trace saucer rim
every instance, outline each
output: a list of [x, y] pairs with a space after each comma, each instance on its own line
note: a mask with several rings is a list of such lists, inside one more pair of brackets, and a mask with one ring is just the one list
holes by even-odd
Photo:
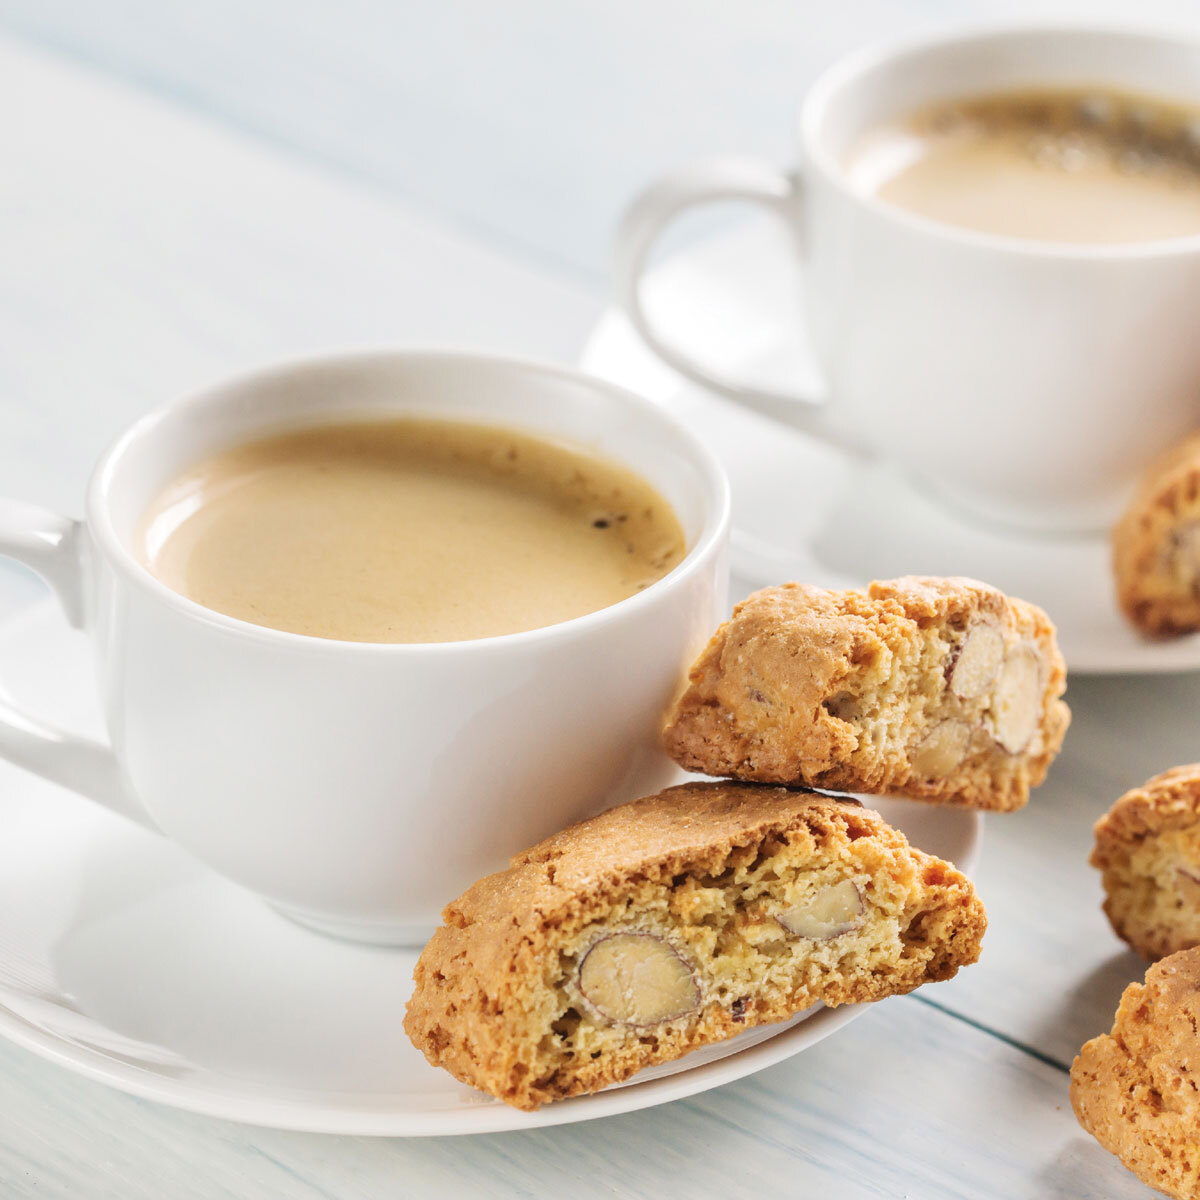
[[534, 1113], [523, 1112], [481, 1094], [477, 1106], [419, 1111], [369, 1106], [315, 1104], [306, 1100], [250, 1095], [233, 1097], [230, 1092], [203, 1081], [182, 1082], [121, 1061], [35, 1026], [0, 1001], [0, 1037], [82, 1077], [136, 1097], [195, 1114], [265, 1128], [330, 1135], [400, 1138], [498, 1133], [563, 1125], [631, 1112], [686, 1098], [740, 1079], [788, 1059], [823, 1040], [864, 1013], [865, 1004], [821, 1009], [744, 1049], [693, 1067], [683, 1065], [668, 1075], [550, 1104]]

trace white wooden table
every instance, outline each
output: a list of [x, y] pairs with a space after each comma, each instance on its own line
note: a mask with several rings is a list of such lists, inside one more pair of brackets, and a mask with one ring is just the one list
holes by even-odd
[[[745, 0], [737, 5], [635, 0], [284, 3], [279, 1], [0, 0], [0, 491], [77, 512], [88, 465], [117, 428], [155, 402], [256, 361], [359, 344], [453, 344], [572, 361], [602, 306], [608, 238], [620, 203], [652, 171], [689, 154], [724, 148], [784, 155], [791, 99], [822, 62], [863, 39], [961, 16], [1047, 12], [1045, 4], [922, 0]], [[1120, 988], [1142, 970], [1107, 931], [1086, 857], [1092, 821], [1121, 791], [1162, 767], [1200, 757], [1200, 679], [1076, 680], [1069, 691], [1076, 722], [1050, 780], [1023, 813], [989, 820], [979, 886], [992, 918], [983, 961], [951, 983], [878, 1005], [842, 1034], [756, 1077], [654, 1111], [544, 1131], [454, 1140], [388, 1141], [283, 1134], [204, 1119], [127, 1098], [0, 1042], [0, 1197], [193, 1198], [608, 1195], [627, 1197], [1143, 1197], [1150, 1195], [1077, 1128], [1068, 1106], [1066, 1068], [1082, 1041], [1108, 1026]], [[38, 595], [36, 582], [0, 566], [0, 607], [8, 613]], [[1142, 16], [1200, 25], [1192, 0], [1145, 2]], [[1126, 17], [1124, 0], [1080, 1], [1064, 9]]]

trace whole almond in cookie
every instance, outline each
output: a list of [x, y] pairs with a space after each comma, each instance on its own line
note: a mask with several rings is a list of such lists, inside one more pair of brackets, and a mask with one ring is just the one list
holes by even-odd
[[685, 1016], [698, 1008], [702, 997], [694, 973], [683, 955], [661, 937], [642, 931], [603, 933], [583, 954], [578, 973], [578, 987], [581, 996], [602, 1020], [642, 1027], [649, 1027]]
[[690, 771], [751, 781], [827, 787], [854, 792], [893, 792], [930, 801], [1001, 810], [1019, 808], [1043, 777], [1062, 744], [1070, 714], [1062, 698], [1067, 678], [1052, 623], [1041, 610], [975, 580], [908, 577], [840, 593], [794, 583], [760, 590], [738, 606], [692, 668], [689, 685], [668, 718], [663, 739], [669, 754]]
[[445, 909], [443, 922], [419, 958], [404, 1029], [431, 1063], [521, 1109], [596, 1090], [757, 1025], [783, 1020], [820, 1002], [831, 1005], [875, 1000], [951, 976], [978, 956], [987, 916], [969, 881], [949, 864], [913, 848], [877, 814], [850, 800], [775, 787], [702, 782], [684, 785], [617, 808], [567, 830], [515, 857], [507, 870], [479, 881]]
[[855, 881], [847, 879], [837, 883], [821, 886], [801, 903], [781, 910], [775, 917], [788, 933], [813, 940], [825, 940], [840, 937], [859, 928], [864, 920], [866, 909], [861, 890]]
[[966, 632], [953, 651], [947, 673], [947, 683], [953, 693], [963, 700], [972, 700], [988, 692], [993, 686], [1005, 659], [1006, 645], [1003, 631], [997, 623], [984, 619], [975, 622]]

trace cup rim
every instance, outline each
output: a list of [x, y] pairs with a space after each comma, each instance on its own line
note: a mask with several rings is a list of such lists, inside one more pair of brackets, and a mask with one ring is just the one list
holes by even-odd
[[881, 40], [851, 52], [825, 68], [802, 98], [796, 114], [795, 129], [804, 168], [814, 169], [847, 200], [867, 209], [880, 218], [920, 234], [978, 250], [1031, 259], [1070, 261], [1120, 261], [1181, 257], [1200, 254], [1200, 234], [1142, 242], [1106, 243], [1075, 243], [1015, 237], [961, 227], [917, 214], [852, 188], [839, 160], [824, 145], [820, 136], [822, 120], [840, 92], [886, 61], [913, 56], [921, 52], [1021, 36], [1048, 37], [1090, 36], [1178, 46], [1181, 42], [1200, 53], [1200, 38], [1193, 32], [1117, 23], [1051, 21], [1002, 21], [965, 24], [936, 33]]
[[[648, 398], [598, 376], [522, 357], [432, 349], [385, 348], [307, 355], [280, 360], [243, 371], [153, 408], [125, 428], [107, 447], [91, 474], [86, 493], [86, 525], [92, 541], [119, 575], [138, 590], [183, 616], [250, 641], [296, 651], [336, 654], [441, 654], [515, 648], [587, 634], [639, 612], [700, 571], [729, 532], [732, 498], [727, 476], [715, 454], [691, 430]], [[332, 639], [261, 626], [210, 609], [168, 587], [129, 552], [112, 523], [108, 501], [124, 453], [182, 410], [200, 410], [230, 388], [246, 388], [308, 370], [382, 366], [400, 361], [428, 365], [469, 364], [484, 368], [521, 371], [598, 390], [670, 428], [704, 478], [707, 510], [699, 534], [680, 563], [646, 589], [616, 603], [555, 624], [484, 638], [435, 642], [379, 642]]]

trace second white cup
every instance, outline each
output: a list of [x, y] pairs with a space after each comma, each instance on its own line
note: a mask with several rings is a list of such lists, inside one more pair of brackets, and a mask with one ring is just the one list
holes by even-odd
[[[855, 190], [842, 166], [850, 145], [875, 126], [939, 101], [1027, 87], [1110, 86], [1200, 104], [1200, 44], [1166, 36], [1097, 30], [1030, 28], [955, 35], [860, 52], [825, 72], [800, 106], [797, 173], [742, 159], [719, 159], [672, 172], [651, 185], [629, 209], [618, 238], [615, 272], [618, 294], [640, 334], [669, 365], [717, 393], [846, 448], [895, 461], [958, 509], [1026, 528], [1085, 532], [1109, 524], [1148, 460], [1200, 423], [1200, 236], [1123, 245], [1069, 245], [988, 235], [937, 223]], [[764, 205], [792, 229], [799, 251], [812, 349], [828, 394], [806, 397], [761, 391], [712, 373], [688, 350], [660, 338], [643, 306], [639, 287], [650, 249], [666, 223], [695, 204], [742, 200]]]

